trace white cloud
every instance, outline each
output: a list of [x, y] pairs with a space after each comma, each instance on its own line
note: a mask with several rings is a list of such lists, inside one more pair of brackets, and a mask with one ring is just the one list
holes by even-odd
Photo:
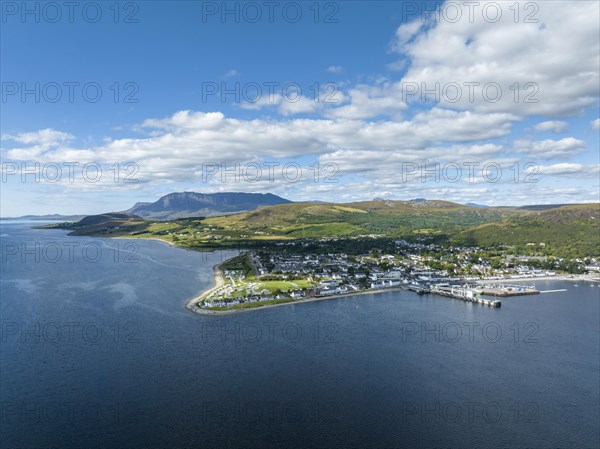
[[2, 139], [27, 144], [37, 144], [48, 147], [57, 145], [75, 139], [72, 134], [67, 133], [48, 128], [33, 132], [14, 134], [15, 135], [8, 134], [2, 135]]
[[343, 67], [334, 65], [327, 67], [326, 71], [330, 73], [340, 73], [344, 71]]
[[229, 78], [234, 77], [239, 75], [238, 71], [234, 69], [230, 69], [224, 76], [225, 78]]
[[592, 128], [595, 130], [600, 130], [600, 118], [593, 120], [591, 123]]
[[[511, 11], [504, 4], [502, 18], [496, 23], [487, 22], [481, 12], [488, 2], [480, 2], [472, 22], [465, 10], [456, 24], [445, 20], [420, 26], [419, 21], [401, 25], [397, 31], [397, 38], [393, 48], [412, 62], [402, 82], [424, 83], [429, 90], [439, 83], [443, 87], [453, 83], [478, 82], [473, 101], [469, 99], [465, 89], [459, 101], [453, 103], [442, 97], [441, 104], [447, 107], [486, 112], [506, 112], [522, 115], [567, 116], [577, 114], [594, 103], [599, 94], [600, 41], [598, 35], [599, 2], [578, 2], [556, 1], [534, 3], [540, 8], [535, 17], [538, 23], [525, 23], [521, 20], [515, 21]], [[486, 100], [480, 88], [487, 83], [498, 83], [503, 94], [497, 102]], [[519, 96], [515, 98], [516, 82], [519, 86]], [[495, 96], [494, 90], [489, 90], [488, 99]], [[517, 6], [523, 12], [525, 2]]]
[[575, 163], [560, 163], [547, 166], [538, 166], [540, 175], [568, 176], [577, 179], [584, 177], [588, 178], [597, 178], [600, 172], [600, 165], [587, 165]]
[[400, 53], [404, 52], [406, 44], [417, 35], [417, 34], [423, 26], [425, 24], [419, 19], [400, 25], [396, 31], [395, 38], [391, 45], [391, 50], [395, 52]]
[[376, 86], [360, 85], [348, 91], [346, 98], [348, 103], [335, 108], [333, 103], [327, 105], [331, 107], [325, 110], [324, 114], [329, 117], [335, 118], [358, 119], [362, 119], [374, 117], [381, 115], [397, 115], [407, 108], [406, 104], [397, 100], [394, 96], [389, 94], [389, 86], [385, 85], [381, 86]]
[[545, 159], [560, 158], [569, 157], [580, 153], [585, 149], [586, 145], [584, 141], [570, 137], [558, 140], [547, 139], [540, 141], [519, 140], [515, 141], [514, 146], [517, 151], [533, 156]]
[[567, 123], [563, 121], [545, 121], [535, 125], [534, 128], [535, 131], [545, 132], [562, 133], [566, 131], [567, 127]]
[[292, 101], [286, 100], [280, 102], [278, 110], [282, 115], [286, 116], [303, 113], [312, 113], [316, 111], [319, 107], [318, 102], [313, 99], [303, 96], [298, 97]]
[[[98, 162], [133, 161], [139, 165], [141, 179], [165, 182], [181, 182], [196, 178], [201, 164], [210, 162], [241, 163], [272, 159], [298, 158], [310, 155], [316, 156], [328, 154], [338, 157], [348, 154], [366, 154], [373, 165], [384, 164], [388, 158], [409, 157], [439, 157], [445, 151], [456, 153], [464, 150], [457, 148], [448, 149], [443, 146], [446, 142], [465, 143], [504, 135], [510, 131], [513, 117], [505, 114], [478, 114], [436, 109], [417, 114], [412, 120], [369, 122], [345, 119], [327, 120], [305, 119], [271, 120], [262, 119], [246, 120], [227, 118], [224, 114], [189, 111], [181, 111], [165, 118], [145, 120], [138, 128], [142, 136], [117, 139], [106, 138], [102, 144], [92, 148], [74, 148], [63, 144], [42, 148], [29, 136], [49, 135], [43, 131], [19, 138], [33, 144], [24, 148], [9, 148], [2, 150], [13, 160], [37, 160], [41, 162], [61, 161]], [[494, 152], [498, 147], [477, 144], [467, 154]], [[59, 139], [72, 138], [69, 134], [51, 134]], [[438, 150], [430, 150], [434, 145], [440, 145]]]

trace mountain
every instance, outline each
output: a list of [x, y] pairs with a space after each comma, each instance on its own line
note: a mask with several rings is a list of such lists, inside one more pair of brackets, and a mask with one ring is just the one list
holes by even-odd
[[476, 203], [472, 203], [472, 202], [470, 203], [466, 203], [465, 205], [470, 207], [481, 208], [487, 208], [490, 206], [478, 204]]
[[209, 194], [192, 192], [178, 192], [165, 195], [153, 203], [138, 203], [124, 213], [137, 215], [146, 219], [163, 221], [187, 217], [207, 217], [255, 210], [260, 207], [291, 203], [291, 201], [272, 194], [231, 192], [225, 193], [213, 193]]

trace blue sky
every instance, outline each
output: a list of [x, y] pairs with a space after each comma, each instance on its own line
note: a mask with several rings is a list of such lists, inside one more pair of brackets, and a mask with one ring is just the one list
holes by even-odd
[[[30, 12], [24, 15], [22, 2], [2, 3], [0, 73], [2, 81], [1, 109], [2, 217], [34, 213], [92, 213], [126, 209], [138, 201], [152, 201], [173, 190], [273, 192], [293, 200], [355, 201], [381, 197], [400, 200], [421, 197], [495, 205], [599, 201], [599, 11], [597, 2], [521, 3], [510, 9], [514, 2], [481, 3], [471, 17], [464, 3], [416, 2], [278, 2], [270, 23], [268, 6], [261, 2], [227, 2], [227, 8], [240, 14], [221, 15], [224, 2], [151, 2], [120, 2], [117, 17], [113, 2], [97, 4], [102, 16], [93, 24], [96, 9], [75, 7], [72, 18], [63, 3], [27, 2]], [[100, 176], [82, 174], [82, 166], [103, 169]], [[438, 18], [419, 14], [438, 7]], [[40, 175], [23, 175], [22, 170], [36, 171], [39, 166]], [[264, 94], [254, 103], [257, 85]], [[68, 163], [73, 167], [73, 179], [68, 179]], [[261, 20], [250, 23], [260, 9]], [[103, 93], [93, 102], [98, 86]], [[470, 83], [474, 98], [467, 98]], [[298, 10], [303, 15], [294, 23]]]

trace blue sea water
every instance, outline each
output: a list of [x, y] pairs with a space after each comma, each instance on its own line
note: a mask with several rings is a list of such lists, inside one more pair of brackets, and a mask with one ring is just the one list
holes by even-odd
[[223, 317], [196, 316], [185, 309], [184, 302], [212, 284], [212, 266], [229, 255], [221, 253], [201, 253], [177, 249], [156, 241], [68, 237], [64, 231], [31, 229], [31, 223], [1, 222], [0, 283], [0, 448], [266, 448], [275, 447], [298, 448], [596, 448], [600, 446], [600, 288], [583, 282], [537, 281], [540, 290], [567, 289], [562, 292], [504, 299], [500, 310], [440, 297], [403, 292], [366, 295], [279, 307]]

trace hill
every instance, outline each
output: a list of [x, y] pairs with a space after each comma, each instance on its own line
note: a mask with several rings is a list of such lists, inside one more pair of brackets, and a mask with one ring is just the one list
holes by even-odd
[[147, 224], [142, 217], [130, 214], [122, 213], [106, 213], [96, 215], [88, 216], [75, 223], [64, 223], [57, 225], [46, 226], [49, 227], [56, 227], [71, 230], [70, 235], [84, 235], [107, 236], [127, 235], [137, 230], [146, 228]]
[[536, 208], [518, 209], [528, 211], [497, 222], [484, 224], [459, 232], [453, 236], [453, 240], [458, 243], [480, 246], [505, 245], [519, 246], [523, 249], [528, 246], [544, 250], [545, 254], [583, 256], [600, 256], [600, 204], [583, 204], [579, 205], [556, 206], [544, 209]]
[[260, 207], [291, 203], [291, 201], [269, 193], [265, 194], [259, 193], [241, 193], [233, 192], [208, 194], [192, 192], [176, 192], [164, 196], [153, 203], [138, 203], [124, 213], [137, 215], [146, 219], [157, 220], [168, 220], [186, 217], [206, 217], [254, 210]]
[[246, 233], [299, 238], [304, 238], [377, 235], [384, 235], [388, 237], [404, 237], [417, 234], [424, 235], [442, 235], [462, 230], [468, 227], [498, 220], [515, 212], [511, 209], [501, 210], [475, 208], [445, 201], [430, 200], [417, 202], [409, 201], [376, 200], [343, 204], [325, 203], [321, 204], [305, 203], [296, 203], [265, 208], [249, 213], [206, 219], [205, 224], [214, 225], [226, 230], [236, 230]]
[[253, 211], [213, 217], [190, 217], [164, 221], [146, 221], [138, 215], [118, 213], [104, 214], [87, 217], [77, 223], [55, 226], [70, 229], [74, 235], [126, 235], [142, 238], [160, 238], [181, 246], [195, 248], [228, 246], [261, 245], [268, 241], [285, 241], [300, 239], [368, 239], [372, 238], [393, 239], [415, 239], [426, 237], [459, 245], [483, 247], [503, 246], [515, 248], [515, 253], [546, 254], [568, 257], [600, 256], [600, 204], [572, 205], [533, 210], [514, 207], [494, 207], [480, 208], [439, 200], [407, 201], [374, 200], [341, 204], [331, 203], [293, 203], [262, 207]]

